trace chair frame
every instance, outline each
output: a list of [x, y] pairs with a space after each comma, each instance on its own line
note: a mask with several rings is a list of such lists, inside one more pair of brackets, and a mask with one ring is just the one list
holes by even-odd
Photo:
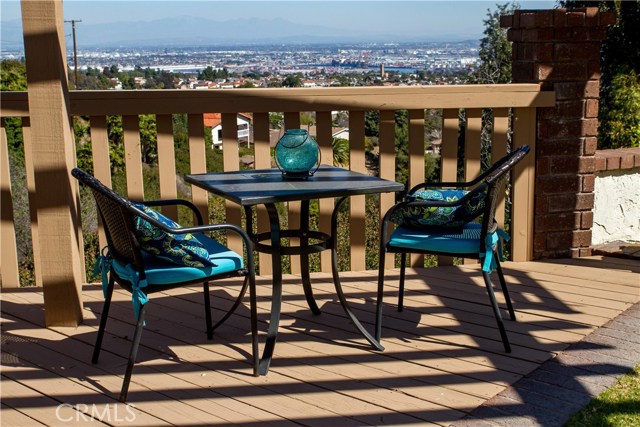
[[[415, 253], [472, 258], [478, 258], [478, 254], [484, 251], [484, 242], [487, 234], [497, 231], [498, 227], [495, 217], [497, 202], [508, 173], [529, 151], [529, 146], [525, 145], [514, 150], [496, 162], [486, 171], [471, 181], [467, 182], [426, 182], [414, 186], [407, 194], [412, 194], [421, 189], [428, 188], [472, 188], [465, 196], [456, 201], [433, 201], [429, 200], [408, 202], [404, 201], [396, 204], [387, 211], [381, 223], [379, 254], [379, 267], [375, 332], [375, 338], [380, 341], [382, 333], [382, 316], [384, 287], [385, 259], [386, 253], [400, 253], [401, 257], [398, 300], [397, 311], [403, 312], [404, 287], [406, 264], [406, 257], [408, 253]], [[389, 243], [389, 223], [394, 212], [401, 208], [414, 207], [450, 207], [461, 206], [481, 192], [486, 193], [478, 251], [471, 253], [455, 253], [429, 250], [409, 249], [404, 247], [394, 246]], [[511, 347], [495, 295], [490, 273], [483, 271], [482, 274], [490, 301], [504, 347], [506, 353], [511, 353]], [[494, 249], [493, 255], [496, 262], [496, 267], [502, 291], [505, 297], [507, 307], [511, 320], [515, 321], [516, 317], [503, 271], [500, 263], [498, 251]]]
[[[137, 208], [132, 202], [116, 193], [91, 175], [78, 168], [73, 168], [72, 175], [82, 183], [90, 187], [93, 193], [99, 217], [104, 228], [110, 255], [123, 265], [132, 264], [142, 280], [146, 278], [145, 269], [140, 246], [134, 233], [134, 218], [139, 217], [168, 233], [174, 234], [203, 233], [215, 231], [230, 231], [240, 236], [243, 241], [247, 260], [245, 268], [196, 280], [180, 282], [163, 285], [154, 285], [143, 288], [146, 294], [165, 291], [169, 289], [203, 283], [206, 329], [207, 339], [212, 340], [214, 330], [226, 321], [241, 303], [248, 287], [249, 288], [253, 362], [253, 375], [258, 377], [258, 366], [259, 362], [255, 268], [252, 242], [244, 230], [234, 224], [223, 223], [203, 225], [202, 217], [195, 205], [188, 201], [177, 199], [138, 202], [147, 206], [160, 206], [181, 205], [191, 209], [197, 221], [197, 226], [175, 228], [169, 227]], [[238, 296], [232, 306], [216, 324], [212, 325], [209, 282], [216, 280], [244, 275], [244, 282]], [[108, 284], [97, 337], [92, 357], [92, 363], [98, 363], [115, 283], [132, 293], [133, 285], [128, 281], [119, 277], [114, 269], [110, 267]], [[119, 400], [125, 403], [141, 337], [146, 309], [146, 303], [141, 307], [137, 320]]]

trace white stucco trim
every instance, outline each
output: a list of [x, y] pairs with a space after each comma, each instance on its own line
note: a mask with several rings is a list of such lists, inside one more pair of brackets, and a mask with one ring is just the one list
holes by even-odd
[[635, 242], [640, 240], [640, 168], [609, 171], [596, 173], [594, 191], [594, 215], [592, 233], [592, 244], [594, 245], [618, 241]]

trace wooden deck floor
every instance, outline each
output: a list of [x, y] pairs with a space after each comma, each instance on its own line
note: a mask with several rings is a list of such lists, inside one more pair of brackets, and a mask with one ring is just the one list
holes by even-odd
[[[280, 336], [269, 376], [257, 378], [250, 376], [248, 310], [242, 307], [216, 334], [213, 341], [205, 340], [201, 289], [189, 288], [151, 296], [147, 322], [129, 394], [130, 407], [116, 402], [133, 329], [130, 295], [117, 290], [100, 363], [92, 366], [90, 358], [103, 298], [99, 285], [85, 285], [85, 323], [77, 328], [43, 328], [43, 293], [32, 289], [2, 291], [2, 426], [116, 425], [139, 426], [278, 426], [445, 425], [460, 418], [544, 362], [640, 300], [640, 261], [595, 257], [577, 260], [504, 264], [519, 322], [506, 321], [514, 353], [505, 355], [476, 265], [415, 270], [408, 272], [404, 313], [395, 311], [397, 271], [390, 272], [385, 297], [384, 353], [372, 351], [346, 320], [326, 274], [314, 274], [316, 295], [323, 314], [315, 317], [308, 309], [296, 277], [287, 275]], [[359, 318], [370, 328], [373, 319], [376, 272], [343, 273], [345, 290]], [[213, 289], [213, 305], [228, 306], [241, 283], [229, 280], [225, 287]], [[259, 278], [261, 333], [263, 339], [269, 304], [268, 278]]]

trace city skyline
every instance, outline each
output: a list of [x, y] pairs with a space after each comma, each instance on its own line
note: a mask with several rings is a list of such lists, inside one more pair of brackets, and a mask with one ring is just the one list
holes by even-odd
[[[164, 22], [192, 20], [201, 22], [201, 27], [215, 36], [218, 25], [223, 30], [236, 24], [240, 33], [244, 35], [242, 42], [253, 41], [251, 31], [241, 27], [251, 28], [250, 22], [255, 23], [255, 40], [262, 40], [269, 31], [274, 32], [274, 42], [277, 33], [269, 28], [277, 28], [282, 34], [282, 42], [306, 33], [336, 43], [343, 37], [347, 42], [356, 39], [382, 41], [424, 40], [453, 41], [481, 38], [488, 9], [495, 10], [497, 3], [489, 1], [407, 1], [395, 2], [373, 1], [234, 1], [187, 1], [165, 0], [152, 2], [146, 1], [112, 0], [107, 1], [65, 0], [64, 5], [64, 20], [82, 20], [78, 27], [87, 37], [105, 28], [107, 24], [130, 23], [116, 28], [120, 38], [114, 38], [113, 44], [123, 40], [134, 43], [142, 38], [146, 28], [152, 37], [158, 37], [151, 21]], [[20, 45], [16, 27], [20, 22], [20, 3], [16, 0], [2, 0], [0, 4], [3, 27], [3, 47]], [[520, 1], [522, 9], [554, 8], [555, 2], [551, 1]], [[188, 25], [186, 31], [176, 30], [188, 37]], [[291, 26], [289, 34], [281, 26]], [[140, 27], [141, 31], [135, 32], [135, 27]], [[131, 32], [127, 34], [127, 27], [131, 27]], [[264, 27], [261, 34], [258, 28]]]

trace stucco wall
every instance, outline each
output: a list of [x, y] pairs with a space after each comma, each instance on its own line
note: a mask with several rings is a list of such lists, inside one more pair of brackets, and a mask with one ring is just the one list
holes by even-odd
[[640, 241], [640, 168], [633, 169], [604, 171], [596, 173], [594, 189], [594, 210], [592, 236], [592, 245], [618, 241]]

